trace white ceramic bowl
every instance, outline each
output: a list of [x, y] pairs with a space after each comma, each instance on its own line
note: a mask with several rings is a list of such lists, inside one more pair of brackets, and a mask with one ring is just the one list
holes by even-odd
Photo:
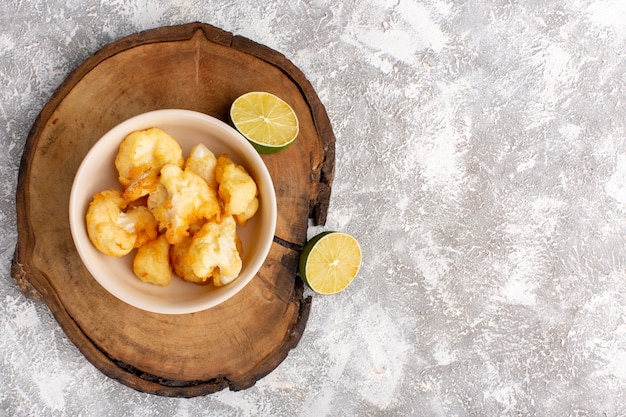
[[[263, 264], [269, 252], [275, 231], [277, 210], [275, 192], [270, 175], [263, 161], [255, 149], [235, 129], [219, 120], [205, 114], [186, 110], [170, 109], [149, 112], [134, 117], [119, 124], [104, 135], [87, 154], [76, 173], [70, 196], [69, 217], [72, 236], [81, 259], [93, 277], [109, 292], [126, 303], [141, 309], [161, 314], [184, 314], [205, 310], [225, 301], [236, 294], [251, 281]], [[238, 233], [243, 245], [242, 270], [238, 278], [224, 287], [202, 286], [186, 282], [174, 276], [170, 285], [162, 287], [142, 282], [133, 275], [132, 262], [135, 252], [120, 258], [108, 256], [98, 251], [87, 237], [85, 214], [94, 194], [103, 190], [116, 188], [121, 190], [114, 164], [114, 160], [121, 142], [125, 136], [134, 131], [158, 126], [175, 138], [179, 143], [186, 157], [193, 146], [203, 142], [216, 156], [225, 152], [237, 163], [242, 164], [258, 184], [260, 206], [255, 216], [244, 227], [238, 226]]]

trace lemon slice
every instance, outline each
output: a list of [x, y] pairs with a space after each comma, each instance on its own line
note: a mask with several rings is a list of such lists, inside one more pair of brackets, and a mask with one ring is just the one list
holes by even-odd
[[237, 98], [232, 104], [230, 110], [230, 117], [234, 126], [255, 148], [261, 154], [272, 154], [285, 149], [293, 143], [299, 134], [299, 122], [294, 110], [284, 101], [278, 97], [268, 92], [249, 92]]
[[315, 292], [327, 295], [337, 293], [345, 289], [355, 278], [361, 265], [361, 250], [359, 244], [355, 238], [345, 233], [332, 231], [322, 233], [310, 240], [305, 246], [300, 256], [299, 263], [300, 274], [308, 286]]

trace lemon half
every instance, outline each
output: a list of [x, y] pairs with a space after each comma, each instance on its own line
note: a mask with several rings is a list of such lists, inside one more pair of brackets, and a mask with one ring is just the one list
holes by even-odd
[[335, 294], [345, 289], [355, 278], [360, 268], [362, 255], [360, 245], [354, 237], [346, 233], [330, 231], [319, 234], [306, 244], [299, 258], [299, 266], [300, 274], [306, 284], [314, 291], [321, 294]]
[[285, 149], [295, 141], [299, 132], [299, 124], [298, 119], [292, 107], [283, 100], [275, 95], [267, 92], [254, 92], [243, 94], [232, 103], [230, 110], [230, 118], [234, 126], [255, 148], [261, 154], [272, 154]]

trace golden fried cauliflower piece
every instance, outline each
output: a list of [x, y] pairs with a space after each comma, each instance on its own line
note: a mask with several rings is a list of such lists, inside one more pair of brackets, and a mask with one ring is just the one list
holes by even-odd
[[201, 177], [215, 190], [217, 190], [217, 182], [215, 178], [215, 168], [217, 160], [214, 154], [203, 144], [198, 144], [192, 148], [185, 163], [185, 170], [189, 170], [197, 174]]
[[169, 261], [170, 244], [164, 235], [160, 235], [157, 239], [151, 241], [139, 247], [133, 261], [133, 272], [140, 280], [145, 282], [160, 286], [167, 286], [171, 281], [171, 277], [172, 273]]
[[200, 277], [196, 275], [190, 265], [186, 262], [185, 257], [192, 242], [192, 237], [190, 236], [184, 238], [181, 242], [175, 245], [171, 245], [170, 250], [170, 263], [174, 273], [185, 281], [194, 283], [200, 285], [205, 285], [211, 282], [211, 277], [206, 276], [204, 277]]
[[159, 183], [155, 191], [151, 192], [148, 198], [148, 207], [159, 222], [160, 230], [165, 230], [165, 234], [170, 244], [179, 244], [188, 233], [190, 225], [202, 219], [211, 219], [221, 214], [221, 208], [215, 192], [201, 177], [190, 171], [183, 170], [176, 165], [168, 164], [161, 169]]
[[138, 178], [126, 187], [121, 195], [126, 201], [131, 202], [146, 196], [151, 192], [155, 190], [158, 184], [158, 172], [151, 171], [147, 171], [138, 176]]
[[218, 190], [219, 195], [224, 203], [224, 210], [226, 215], [233, 215], [239, 224], [244, 225], [256, 212], [259, 206], [257, 185], [254, 180], [242, 166], [234, 163], [227, 154], [221, 154], [217, 159], [215, 171], [215, 176], [219, 185]]
[[174, 273], [179, 277], [186, 281], [195, 283], [199, 285], [205, 285], [210, 283], [211, 281], [210, 277], [200, 277], [196, 276], [191, 268], [184, 258], [186, 256], [188, 249], [191, 244], [193, 235], [200, 230], [206, 221], [202, 220], [190, 225], [189, 230], [189, 236], [185, 237], [180, 243], [170, 246], [170, 264]]
[[158, 235], [158, 231], [159, 223], [153, 215], [151, 211], [145, 206], [134, 206], [127, 209], [128, 210], [119, 217], [118, 223], [127, 230], [134, 231], [137, 237], [134, 247], [137, 248], [152, 240], [156, 239]]
[[242, 261], [240, 255], [240, 244], [236, 232], [237, 224], [232, 216], [224, 216], [219, 223], [215, 221], [205, 223], [202, 227], [193, 237], [184, 259], [191, 268], [194, 274], [199, 277], [212, 277], [214, 285], [223, 286], [233, 281], [239, 274], [242, 268]]
[[254, 216], [257, 211], [259, 206], [259, 202], [258, 198], [254, 198], [254, 199], [250, 201], [246, 208], [244, 212], [233, 215], [233, 216], [240, 225], [245, 226], [248, 220]]
[[94, 195], [93, 199], [88, 208], [86, 215], [87, 230], [90, 240], [98, 250], [108, 255], [118, 257], [126, 255], [134, 248], [139, 246], [148, 240], [154, 239], [157, 234], [158, 223], [147, 207], [131, 207], [125, 212], [127, 203], [118, 190], [106, 190]]
[[119, 181], [125, 189], [123, 196], [128, 202], [148, 194], [155, 189], [159, 171], [165, 164], [172, 164], [182, 167], [184, 162], [183, 152], [177, 141], [164, 131], [158, 128], [149, 128], [144, 130], [135, 131], [126, 136], [120, 145], [115, 161], [115, 165], [118, 171]]

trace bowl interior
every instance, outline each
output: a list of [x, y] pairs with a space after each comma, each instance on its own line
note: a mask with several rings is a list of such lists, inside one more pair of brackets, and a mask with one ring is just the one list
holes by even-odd
[[[180, 314], [196, 312], [212, 307], [228, 299], [244, 287], [260, 269], [270, 249], [276, 225], [276, 198], [270, 175], [262, 159], [254, 149], [235, 129], [213, 117], [192, 111], [174, 109], [153, 111], [132, 118], [111, 129], [95, 144], [85, 157], [76, 174], [70, 196], [70, 225], [73, 238], [81, 259], [93, 277], [109, 292], [123, 301], [138, 308], [153, 312], [167, 314]], [[108, 256], [98, 251], [88, 239], [85, 220], [87, 208], [95, 193], [108, 189], [121, 189], [114, 164], [114, 160], [121, 142], [125, 136], [133, 131], [158, 126], [178, 141], [186, 157], [193, 146], [201, 142], [216, 155], [227, 153], [233, 161], [244, 166], [256, 182], [259, 190], [259, 209], [253, 218], [249, 220], [245, 227], [238, 226], [238, 233], [243, 245], [242, 270], [238, 278], [228, 285], [218, 288], [211, 285], [203, 286], [185, 282], [174, 276], [170, 285], [162, 287], [142, 282], [133, 275], [132, 264], [135, 251], [121, 258]]]

